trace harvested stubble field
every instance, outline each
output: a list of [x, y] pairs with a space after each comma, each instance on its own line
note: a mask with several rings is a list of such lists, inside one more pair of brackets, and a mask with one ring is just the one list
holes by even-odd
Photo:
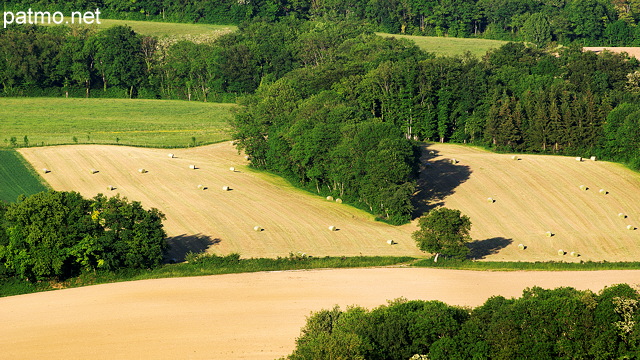
[[[247, 160], [228, 142], [198, 148], [166, 150], [112, 146], [84, 145], [20, 149], [21, 153], [38, 169], [47, 168], [52, 171], [43, 176], [55, 190], [76, 190], [88, 198], [102, 192], [110, 196], [119, 193], [131, 200], [141, 201], [145, 207], [156, 207], [166, 214], [165, 228], [172, 239], [174, 257], [180, 260], [187, 251], [201, 251], [211, 245], [208, 250], [222, 255], [237, 251], [244, 257], [269, 257], [286, 256], [291, 252], [301, 252], [315, 256], [397, 255], [422, 256], [410, 238], [413, 225], [398, 227], [374, 221], [371, 215], [348, 206], [335, 203], [293, 188], [280, 178], [250, 171], [246, 166]], [[264, 231], [254, 231], [255, 226], [263, 227]], [[389, 239], [396, 241], [395, 245], [386, 244]], [[177, 158], [169, 158], [167, 153], [174, 153]], [[338, 231], [330, 231], [329, 226], [336, 226]], [[148, 173], [139, 173], [140, 168], [146, 169]], [[228, 186], [230, 191], [223, 191], [222, 186]], [[98, 173], [92, 174], [90, 169], [97, 169]], [[116, 189], [110, 192], [107, 186], [112, 186]], [[197, 169], [190, 169], [190, 165], [195, 165]]]
[[[267, 257], [286, 256], [291, 252], [302, 252], [315, 256], [391, 255], [402, 256], [421, 256], [410, 236], [416, 228], [415, 223], [397, 227], [373, 221], [371, 216], [361, 211], [295, 189], [277, 177], [251, 171], [246, 166], [246, 161], [229, 142], [209, 146], [175, 151], [177, 158], [169, 159], [167, 150], [85, 145], [21, 149], [21, 153], [38, 169], [49, 168], [52, 172], [43, 176], [55, 190], [78, 190], [86, 197], [101, 193], [112, 195], [119, 193], [148, 207], [156, 207], [167, 215], [166, 230], [172, 238], [175, 259], [180, 259], [188, 251], [201, 251], [209, 247], [209, 251], [221, 254], [237, 252], [244, 257]], [[431, 198], [419, 207], [424, 211], [438, 205], [459, 209], [472, 220], [472, 256], [478, 259], [509, 261], [636, 261], [640, 256], [640, 230], [628, 230], [627, 225], [640, 229], [640, 175], [614, 163], [586, 160], [579, 162], [572, 157], [533, 155], [519, 155], [517, 160], [506, 154], [497, 154], [470, 147], [446, 144], [434, 144], [426, 146], [422, 176], [420, 197]], [[145, 168], [149, 173], [139, 174], [138, 168]], [[328, 226], [336, 226], [339, 231], [330, 231]], [[386, 240], [394, 240], [397, 245], [388, 245]], [[264, 231], [254, 231], [255, 226], [263, 227]], [[92, 175], [89, 169], [96, 169], [100, 172]], [[229, 186], [231, 191], [223, 191], [222, 186]], [[106, 186], [114, 186], [116, 190], [108, 191]], [[580, 184], [589, 188], [585, 191], [580, 189]], [[197, 185], [208, 187], [203, 192]], [[527, 249], [517, 249], [522, 243]], [[188, 169], [195, 164], [199, 169]]]
[[523, 288], [535, 286], [550, 288], [566, 286], [597, 291], [608, 285], [625, 282], [633, 284], [640, 278], [640, 271], [560, 272], [483, 272], [414, 268], [380, 268], [372, 269], [326, 270], [234, 274], [200, 277], [150, 280], [102, 285], [10, 297], [0, 299], [0, 317], [7, 326], [0, 327], [0, 345], [3, 359], [185, 359], [267, 359], [271, 360], [290, 353], [295, 345], [294, 341], [310, 312], [339, 305], [344, 308], [350, 304], [372, 308], [399, 297], [410, 299], [439, 300], [455, 305], [477, 306], [493, 295], [512, 297], [521, 296]]
[[[640, 175], [617, 164], [586, 159], [580, 162], [573, 157], [536, 155], [518, 155], [515, 161], [510, 154], [497, 154], [471, 147], [446, 144], [427, 145], [427, 150], [434, 151], [435, 155], [424, 154], [424, 161], [433, 164], [426, 167], [421, 179], [427, 188], [426, 192], [436, 197], [429, 205], [444, 203], [447, 207], [459, 209], [470, 217], [472, 224], [473, 248], [478, 257], [485, 257], [490, 260], [529, 261], [577, 261], [581, 260], [636, 261], [640, 256], [640, 230], [629, 231], [627, 224], [640, 229]], [[446, 160], [453, 158], [459, 161], [455, 165]], [[519, 243], [527, 247], [524, 251], [518, 249]], [[571, 252], [579, 253], [580, 257], [571, 257]], [[589, 190], [582, 191], [579, 185], [585, 185]], [[564, 256], [557, 255], [559, 250], [566, 252]], [[487, 198], [494, 198], [494, 203], [488, 202]], [[626, 214], [627, 218], [619, 217], [620, 213]], [[599, 193], [602, 188], [607, 194]], [[549, 238], [547, 230], [553, 234]]]
[[496, 49], [507, 43], [507, 41], [495, 40], [487, 39], [469, 38], [441, 37], [429, 36], [419, 36], [395, 34], [383, 33], [376, 33], [380, 36], [387, 37], [395, 37], [399, 39], [407, 39], [413, 41], [418, 47], [427, 52], [433, 53], [440, 56], [458, 56], [463, 54], [468, 51], [473, 55], [477, 57], [481, 57], [491, 49]]

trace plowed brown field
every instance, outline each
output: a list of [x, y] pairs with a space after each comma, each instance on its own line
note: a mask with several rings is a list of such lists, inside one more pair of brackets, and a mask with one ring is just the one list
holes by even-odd
[[478, 306], [492, 295], [520, 296], [524, 288], [536, 285], [546, 288], [566, 286], [597, 291], [608, 285], [625, 282], [633, 284], [640, 280], [640, 271], [564, 272], [485, 272], [408, 268], [323, 270], [222, 275], [202, 277], [150, 280], [103, 285], [10, 297], [0, 299], [0, 346], [3, 359], [210, 359], [231, 360], [236, 359], [271, 360], [290, 353], [296, 345], [294, 341], [310, 312], [339, 305], [343, 307], [355, 304], [370, 308], [385, 304], [387, 300], [403, 297], [410, 299], [439, 300], [456, 305]]

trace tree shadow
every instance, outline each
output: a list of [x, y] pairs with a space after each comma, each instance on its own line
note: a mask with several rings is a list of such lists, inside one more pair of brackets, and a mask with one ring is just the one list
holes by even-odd
[[476, 240], [469, 243], [470, 252], [468, 257], [476, 260], [485, 258], [490, 255], [496, 254], [500, 250], [510, 245], [513, 241], [512, 239], [508, 239], [501, 237], [496, 237], [483, 240]]
[[189, 235], [183, 234], [166, 239], [170, 247], [168, 254], [168, 258], [172, 262], [183, 262], [187, 253], [191, 252], [196, 253], [203, 253], [211, 246], [219, 244], [222, 240], [218, 238], [213, 238], [209, 236], [201, 234]]
[[471, 172], [470, 167], [465, 165], [452, 163], [451, 159], [443, 157], [437, 150], [429, 149], [430, 145], [425, 144], [422, 148], [422, 154], [420, 160], [420, 172], [417, 184], [417, 190], [412, 199], [415, 210], [412, 217], [417, 218], [434, 208], [443, 205], [444, 200], [447, 196], [452, 195], [457, 187], [469, 179]]

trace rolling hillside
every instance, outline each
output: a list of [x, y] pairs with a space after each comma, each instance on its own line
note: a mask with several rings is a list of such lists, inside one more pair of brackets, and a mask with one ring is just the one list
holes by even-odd
[[[251, 171], [245, 166], [246, 161], [229, 142], [198, 148], [176, 151], [177, 159], [167, 158], [167, 150], [87, 145], [21, 149], [21, 153], [38, 169], [49, 168], [52, 172], [44, 176], [54, 189], [76, 190], [89, 197], [101, 192], [111, 195], [119, 193], [148, 207], [157, 207], [167, 215], [166, 228], [172, 239], [176, 259], [188, 251], [208, 250], [222, 254], [237, 252], [246, 257], [274, 257], [300, 251], [314, 256], [335, 255], [398, 255], [421, 256], [410, 236], [416, 228], [414, 224], [396, 227], [373, 221], [371, 216], [348, 206], [337, 204], [295, 189], [279, 178]], [[470, 147], [445, 144], [433, 144], [426, 147], [420, 191], [416, 198], [421, 200], [421, 212], [438, 205], [459, 209], [472, 220], [472, 256], [477, 259], [519, 261], [577, 261], [584, 260], [631, 261], [640, 257], [640, 230], [628, 230], [627, 225], [640, 229], [640, 175], [615, 164], [588, 160], [578, 162], [572, 157], [523, 155], [513, 160], [511, 155], [497, 154]], [[138, 168], [148, 169], [148, 174], [138, 173]], [[385, 242], [391, 239], [399, 244], [390, 246]], [[264, 231], [254, 232], [255, 225], [263, 227]], [[526, 250], [518, 250], [518, 244], [526, 245]], [[332, 225], [340, 230], [331, 232], [328, 227]], [[100, 171], [96, 174], [90, 174], [91, 167]], [[222, 186], [229, 186], [232, 191], [222, 191]], [[207, 187], [205, 191], [198, 189], [198, 184]], [[106, 190], [109, 185], [116, 187], [114, 191]], [[579, 189], [580, 184], [589, 188], [585, 191]], [[566, 251], [566, 255], [558, 255], [558, 250]], [[188, 169], [194, 163], [198, 170]], [[452, 157], [459, 162], [451, 165]]]

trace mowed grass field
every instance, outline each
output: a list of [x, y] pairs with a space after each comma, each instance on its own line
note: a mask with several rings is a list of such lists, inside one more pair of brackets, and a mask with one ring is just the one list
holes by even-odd
[[466, 38], [444, 37], [418, 36], [381, 33], [376, 33], [380, 36], [408, 39], [416, 43], [422, 50], [442, 56], [452, 56], [461, 55], [468, 51], [474, 56], [479, 57], [485, 54], [488, 50], [498, 48], [507, 43], [506, 41], [484, 39]]
[[48, 190], [39, 176], [22, 157], [22, 156], [15, 151], [11, 150], [0, 150], [0, 200], [8, 202], [14, 202], [19, 195], [29, 195]]
[[[238, 28], [233, 25], [196, 24], [147, 21], [121, 20], [110, 19], [100, 19], [100, 24], [95, 23], [93, 24], [73, 25], [78, 26], [87, 27], [100, 30], [120, 25], [130, 26], [136, 33], [144, 35], [161, 37], [170, 36], [175, 36], [179, 37], [188, 36], [196, 36], [215, 33], [225, 33], [234, 31]], [[68, 16], [64, 21], [68, 21], [67, 25], [72, 25], [71, 20]]]
[[[189, 251], [209, 251], [221, 254], [237, 252], [246, 257], [276, 257], [299, 251], [315, 256], [389, 255], [394, 256], [426, 256], [416, 248], [410, 234], [417, 229], [415, 223], [397, 227], [374, 221], [369, 214], [293, 188], [280, 178], [252, 171], [246, 167], [246, 159], [228, 142], [174, 152], [178, 158], [169, 159], [167, 150], [89, 145], [20, 149], [21, 153], [38, 169], [47, 168], [53, 171], [43, 177], [57, 190], [77, 190], [89, 197], [98, 193], [121, 194], [148, 207], [156, 207], [167, 215], [166, 225], [177, 259]], [[460, 210], [472, 219], [472, 257], [481, 260], [512, 261], [636, 261], [640, 256], [640, 230], [627, 230], [627, 224], [640, 229], [640, 175], [616, 164], [590, 160], [579, 162], [571, 157], [532, 155], [521, 155], [518, 160], [512, 160], [510, 155], [498, 154], [470, 147], [447, 144], [431, 144], [425, 151], [419, 198], [430, 199], [420, 205], [422, 210], [441, 205]], [[332, 224], [340, 230], [334, 232], [327, 230]], [[149, 173], [139, 174], [138, 168], [146, 168]], [[254, 232], [254, 226], [261, 226], [265, 231]], [[390, 246], [385, 242], [391, 239], [399, 244]], [[90, 174], [91, 167], [100, 170], [97, 174]], [[458, 159], [458, 164], [450, 164], [450, 158]], [[518, 244], [526, 245], [526, 250], [518, 250]], [[579, 189], [580, 184], [588, 187], [587, 192]], [[222, 186], [229, 186], [232, 191], [222, 191]], [[106, 190], [109, 185], [117, 187], [115, 191]], [[197, 170], [190, 170], [188, 165], [197, 165]], [[566, 254], [558, 256], [558, 250], [563, 250]], [[197, 185], [208, 187], [203, 192]], [[549, 230], [554, 236], [545, 236]]]
[[9, 147], [11, 137], [16, 137], [18, 146], [25, 146], [23, 136], [27, 136], [29, 145], [33, 146], [82, 143], [115, 144], [160, 147], [183, 147], [192, 146], [194, 136], [197, 144], [208, 144], [230, 139], [228, 122], [232, 117], [233, 104], [154, 100], [106, 99], [27, 98], [0, 98], [0, 133], [3, 137], [0, 146]]

